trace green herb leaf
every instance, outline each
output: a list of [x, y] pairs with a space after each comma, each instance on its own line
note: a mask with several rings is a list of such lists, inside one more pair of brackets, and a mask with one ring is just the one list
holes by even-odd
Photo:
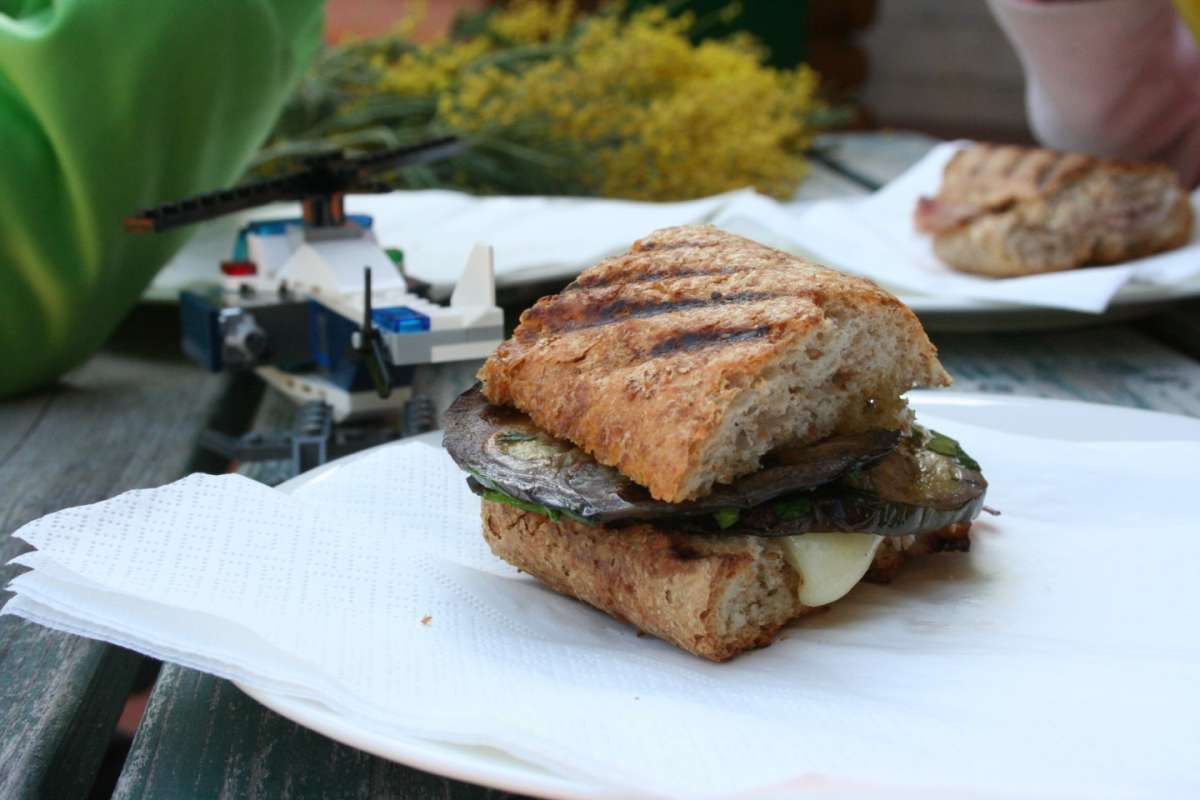
[[467, 471], [470, 476], [476, 480], [476, 482], [486, 489], [495, 489], [495, 484], [491, 479], [474, 470], [468, 468]]
[[957, 459], [961, 465], [969, 469], [977, 471], [981, 471], [981, 465], [971, 457], [960, 447], [958, 452]]
[[496, 441], [501, 444], [509, 444], [513, 443], [533, 440], [537, 438], [535, 434], [525, 433], [514, 431], [507, 431], [496, 435]]
[[714, 513], [714, 518], [719, 528], [723, 530], [727, 529], [736, 524], [740, 517], [740, 510], [735, 508], [723, 508]]
[[579, 514], [565, 508], [563, 509], [552, 509], [561, 513], [574, 520], [591, 526], [595, 526], [598, 524], [595, 520]]
[[562, 512], [558, 509], [523, 500], [493, 489], [485, 489], [483, 496], [486, 500], [506, 504], [530, 512], [540, 514], [547, 517], [553, 521], [557, 521], [561, 516]]
[[808, 497], [795, 497], [776, 501], [772, 505], [772, 509], [780, 520], [792, 520], [802, 518], [810, 514], [812, 509], [812, 503]]
[[964, 467], [978, 471], [980, 467], [979, 463], [967, 454], [956, 440], [938, 432], [932, 430], [928, 432], [930, 437], [923, 447], [928, 450], [955, 459]]
[[933, 452], [949, 457], [956, 457], [960, 449], [960, 447], [957, 441], [935, 431], [930, 431], [930, 438], [925, 444], [925, 448]]

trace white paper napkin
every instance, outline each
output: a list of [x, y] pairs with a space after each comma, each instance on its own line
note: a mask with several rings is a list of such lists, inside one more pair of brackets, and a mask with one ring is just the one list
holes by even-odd
[[[409, 191], [378, 195], [352, 195], [347, 201], [347, 212], [370, 214], [374, 219], [374, 231], [381, 245], [403, 249], [408, 273], [434, 285], [436, 293], [447, 297], [460, 275], [474, 243], [485, 242], [494, 246], [497, 286], [508, 286], [554, 278], [569, 278], [603, 258], [625, 251], [634, 241], [659, 228], [710, 221], [719, 210], [739, 197], [756, 195], [749, 189], [686, 202], [656, 203], [594, 198], [548, 197], [478, 197], [446, 190]], [[216, 282], [219, 261], [229, 258], [237, 228], [254, 219], [298, 217], [300, 208], [294, 204], [277, 204], [205, 224], [159, 274], [151, 291], [166, 300], [181, 289]]]
[[1200, 442], [1076, 442], [1017, 436], [924, 415], [925, 421], [962, 440], [992, 480], [989, 502], [1005, 513], [974, 528], [972, 553], [932, 556], [913, 563], [889, 586], [862, 585], [830, 610], [791, 627], [777, 644], [722, 665], [704, 662], [541, 587], [489, 553], [479, 534], [478, 503], [443, 450], [419, 443], [390, 445], [325, 474], [293, 496], [236, 476], [200, 476], [50, 515], [16, 532], [38, 549], [16, 559], [33, 570], [16, 577], [5, 612], [258, 686], [322, 702], [359, 726], [390, 733], [495, 747], [559, 773], [611, 787], [612, 796], [727, 796], [808, 786], [853, 787], [856, 795], [935, 789], [1043, 796], [1186, 795], [1200, 790], [1200, 642], [1194, 634], [1200, 594], [1195, 575], [1194, 473]]
[[[719, 211], [713, 221], [718, 226], [752, 235], [756, 228], [771, 245], [807, 252], [822, 263], [871, 278], [895, 291], [913, 291], [935, 296], [950, 296], [1098, 313], [1104, 311], [1118, 291], [1130, 281], [1174, 285], [1200, 274], [1200, 225], [1196, 226], [1191, 242], [1183, 248], [1117, 265], [1085, 268], [1028, 277], [997, 279], [968, 275], [950, 269], [934, 256], [930, 237], [914, 230], [912, 218], [919, 196], [937, 194], [945, 164], [966, 141], [937, 145], [926, 157], [883, 188], [869, 197], [821, 201], [799, 209], [783, 206], [762, 196], [740, 196]], [[1200, 219], [1200, 190], [1192, 195], [1193, 207]]]

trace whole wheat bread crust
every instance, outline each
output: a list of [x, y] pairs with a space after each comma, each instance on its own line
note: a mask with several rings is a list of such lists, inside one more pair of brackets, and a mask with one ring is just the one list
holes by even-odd
[[758, 469], [760, 456], [779, 444], [813, 442], [837, 431], [899, 426], [905, 410], [897, 398], [911, 387], [946, 385], [950, 382], [917, 318], [901, 302], [869, 281], [847, 276], [708, 226], [687, 226], [659, 231], [635, 243], [630, 252], [587, 269], [561, 294], [543, 298], [524, 314], [511, 340], [503, 343], [478, 373], [490, 402], [516, 406], [552, 435], [569, 440], [647, 488], [655, 498], [674, 503], [704, 495], [717, 482], [727, 482]]
[[[584, 524], [564, 517], [557, 521], [504, 504], [482, 501], [483, 534], [493, 553], [559, 592], [583, 601], [639, 629], [712, 661], [725, 661], [746, 650], [769, 645], [783, 625], [814, 610], [798, 602], [799, 577], [784, 559], [779, 540], [749, 535], [708, 536], [670, 532], [646, 523], [616, 529]], [[902, 543], [885, 538], [866, 579], [886, 583], [907, 558], [945, 549], [964, 550], [969, 544], [969, 522], [939, 531], [908, 538]]]

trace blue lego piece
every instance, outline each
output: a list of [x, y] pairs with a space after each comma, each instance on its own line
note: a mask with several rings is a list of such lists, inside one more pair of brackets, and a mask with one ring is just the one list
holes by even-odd
[[360, 328], [357, 324], [317, 302], [310, 300], [308, 304], [308, 322], [309, 346], [314, 359], [318, 365], [331, 373], [336, 372], [342, 364], [348, 361], [352, 350], [352, 334]]
[[[248, 258], [247, 236], [252, 234], [264, 236], [273, 235], [285, 235], [289, 226], [302, 226], [303, 220], [299, 217], [251, 221], [240, 229], [235, 240], [232, 259], [236, 261], [244, 261]], [[373, 225], [373, 219], [370, 215], [362, 214], [349, 214], [346, 219], [356, 223], [365, 229], [371, 229]]]
[[224, 364], [222, 350], [219, 317], [220, 305], [218, 300], [211, 298], [204, 293], [193, 291], [182, 291], [180, 297], [180, 313], [182, 348], [185, 354], [203, 367], [213, 372], [222, 371]]
[[[354, 357], [351, 336], [360, 329], [357, 324], [315, 301], [308, 301], [309, 343], [313, 358], [332, 383], [347, 391], [363, 391], [371, 389], [373, 385], [366, 363]], [[394, 386], [404, 386], [412, 384], [413, 366], [396, 367], [390, 366]]]
[[418, 333], [430, 330], [430, 321], [429, 317], [406, 306], [395, 306], [373, 309], [372, 318], [373, 323], [381, 329], [394, 333], [401, 334]]

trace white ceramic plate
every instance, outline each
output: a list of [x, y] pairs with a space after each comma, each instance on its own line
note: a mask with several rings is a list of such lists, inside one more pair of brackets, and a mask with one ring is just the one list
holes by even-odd
[[[541, 797], [593, 798], [614, 796], [598, 786], [560, 777], [495, 750], [383, 735], [361, 727], [318, 704], [287, 696], [275, 695], [242, 686], [244, 692], [283, 716], [345, 744], [405, 765], [457, 779]], [[917, 412], [1007, 432], [1080, 441], [1200, 441], [1200, 419], [1079, 402], [948, 392], [913, 392], [912, 399]], [[283, 491], [304, 492], [304, 487], [339, 469], [361, 454], [334, 461], [281, 485]], [[432, 443], [440, 442], [440, 432], [424, 435]]]

